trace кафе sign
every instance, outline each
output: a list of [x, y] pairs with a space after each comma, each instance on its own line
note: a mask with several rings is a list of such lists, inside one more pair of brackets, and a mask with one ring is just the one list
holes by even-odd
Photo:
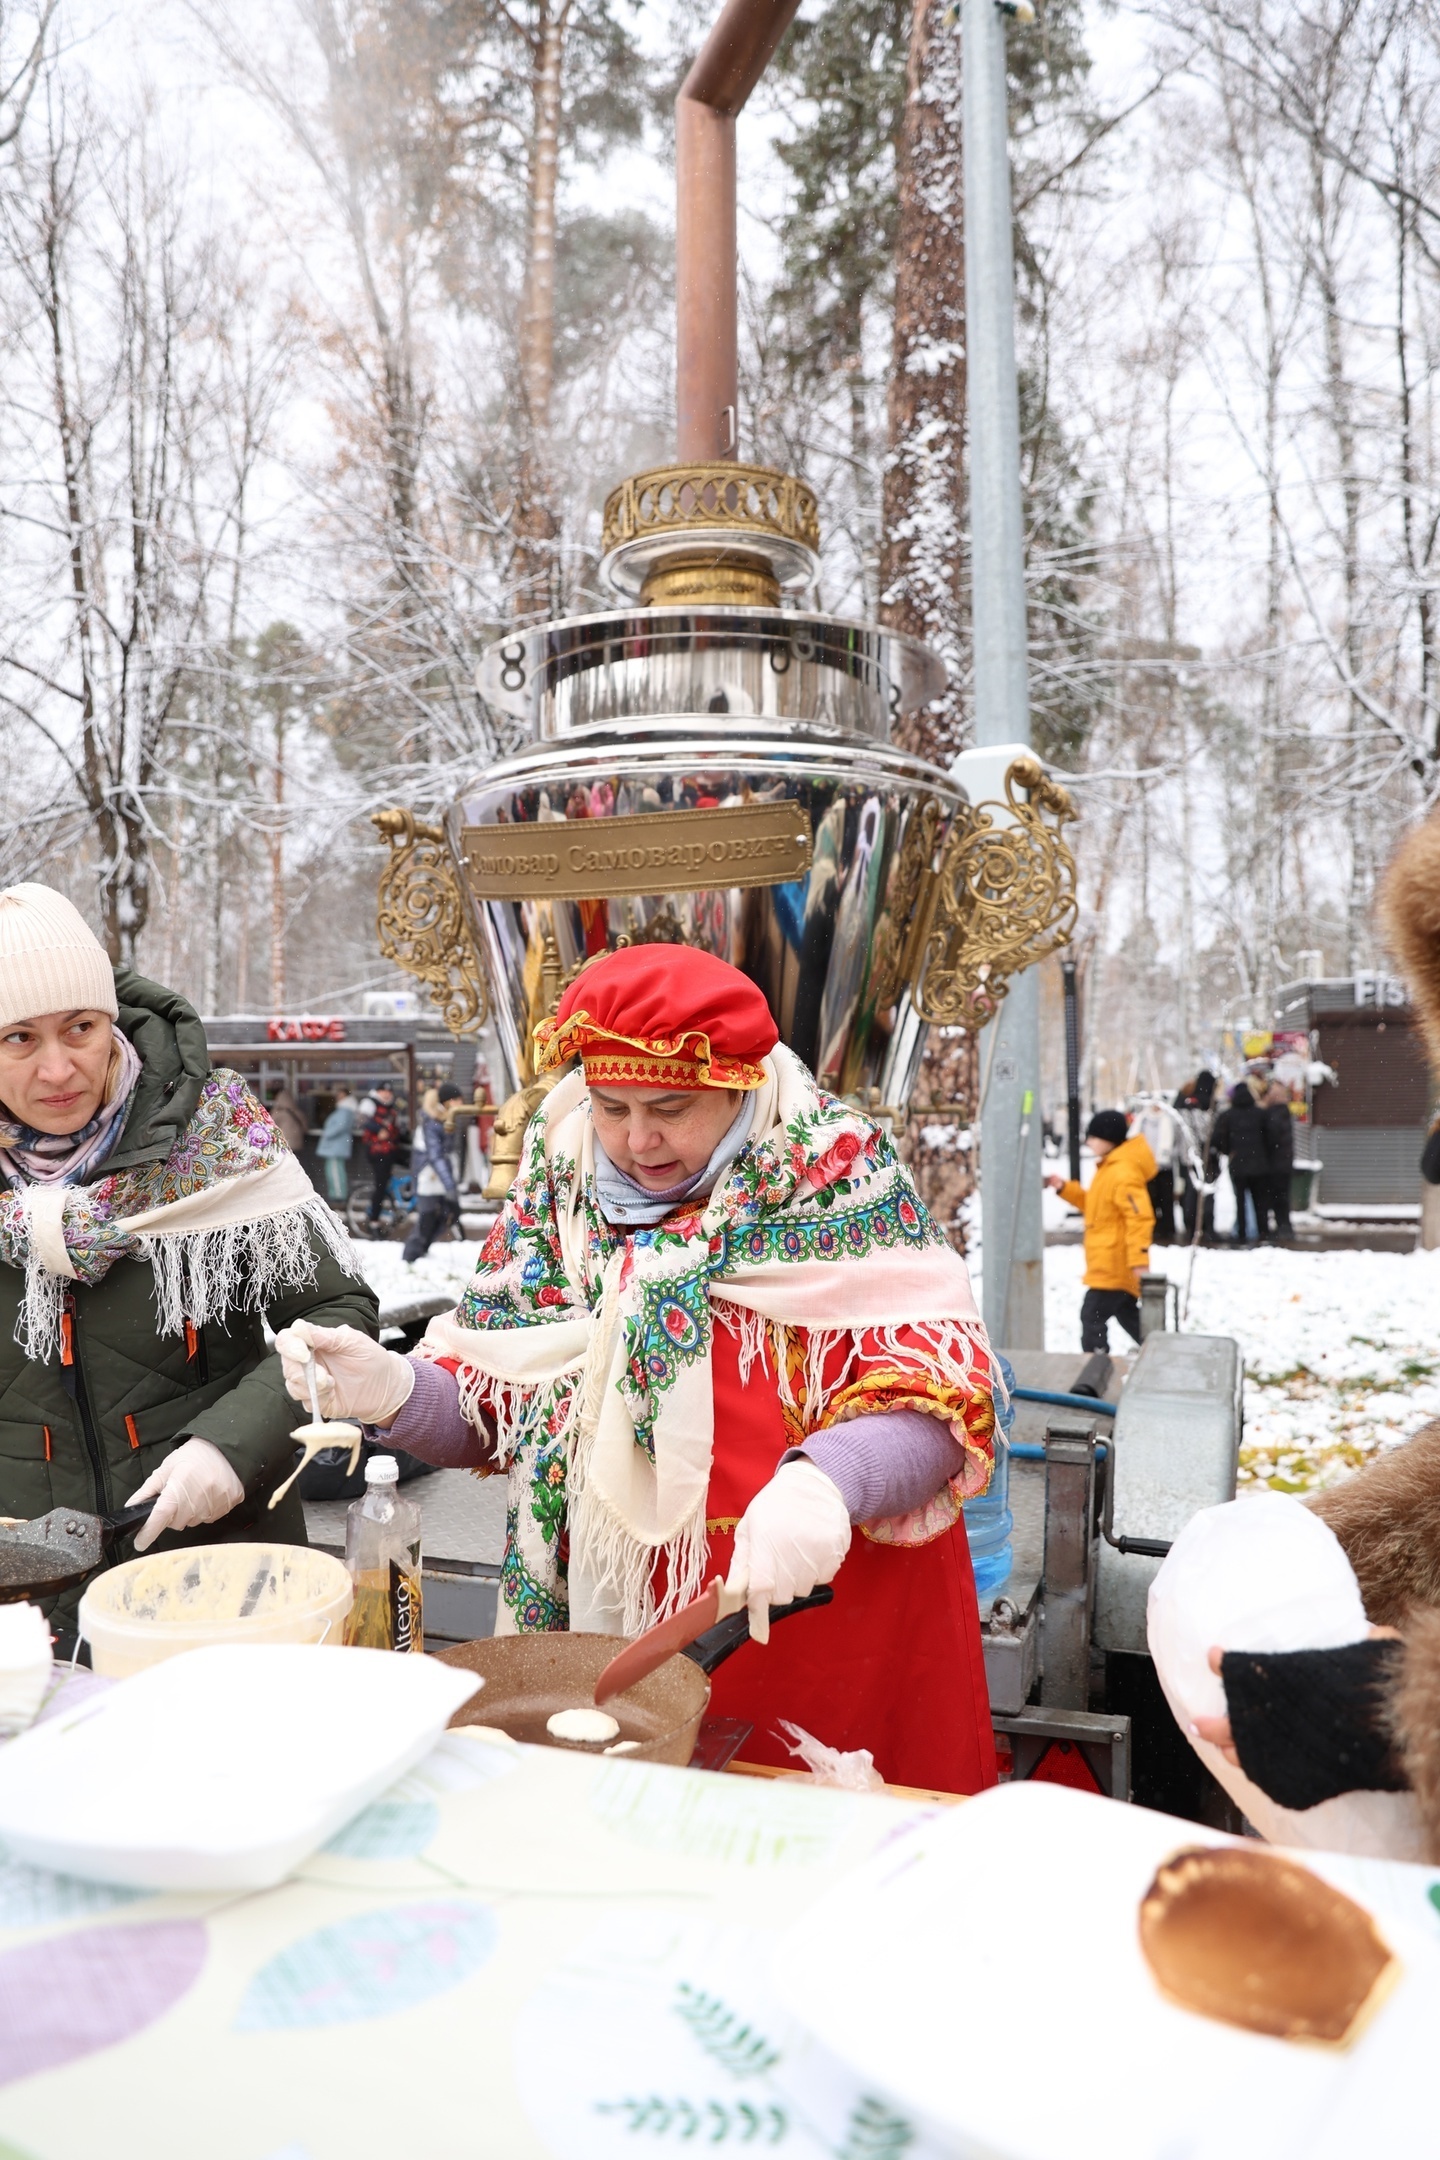
[[811, 865], [812, 841], [808, 812], [791, 801], [538, 824], [466, 826], [461, 834], [461, 858], [473, 895], [479, 900], [578, 899], [628, 897], [784, 883], [804, 877]]

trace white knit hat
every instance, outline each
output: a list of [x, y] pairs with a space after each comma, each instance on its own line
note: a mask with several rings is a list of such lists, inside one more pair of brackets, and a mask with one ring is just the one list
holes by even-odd
[[91, 1008], [118, 1017], [113, 969], [108, 954], [71, 901], [46, 885], [26, 883], [0, 889], [0, 1028], [44, 1015]]

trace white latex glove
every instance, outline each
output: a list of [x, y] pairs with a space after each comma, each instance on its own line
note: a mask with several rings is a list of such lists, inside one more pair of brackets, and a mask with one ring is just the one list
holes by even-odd
[[310, 1408], [307, 1355], [312, 1349], [315, 1355], [317, 1393], [323, 1417], [380, 1426], [391, 1422], [409, 1398], [414, 1386], [414, 1370], [407, 1360], [351, 1326], [325, 1327], [301, 1320], [278, 1332], [275, 1345], [282, 1359], [286, 1390], [292, 1398]]
[[145, 1550], [166, 1530], [181, 1531], [221, 1519], [244, 1499], [244, 1485], [222, 1452], [206, 1439], [192, 1436], [165, 1458], [127, 1504], [155, 1497], [156, 1504], [134, 1538], [137, 1552]]
[[852, 1533], [848, 1510], [836, 1484], [815, 1463], [793, 1460], [783, 1464], [750, 1503], [736, 1528], [732, 1563], [725, 1589], [748, 1603], [752, 1641], [768, 1643], [770, 1605], [783, 1605], [832, 1580], [849, 1550]]

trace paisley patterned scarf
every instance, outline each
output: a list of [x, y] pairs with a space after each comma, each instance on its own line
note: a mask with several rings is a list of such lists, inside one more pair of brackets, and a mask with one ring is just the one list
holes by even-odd
[[[421, 1351], [457, 1372], [462, 1410], [478, 1425], [493, 1423], [511, 1485], [500, 1629], [575, 1627], [630, 1634], [654, 1618], [657, 1563], [665, 1561], [666, 1612], [699, 1593], [707, 1555], [705, 1508], [713, 1448], [712, 1339], [716, 1323], [738, 1334], [744, 1374], [765, 1358], [768, 1326], [805, 1330], [805, 1416], [823, 1423], [829, 1352], [859, 1329], [876, 1333], [894, 1370], [989, 1396], [988, 1348], [963, 1263], [928, 1216], [883, 1130], [819, 1089], [789, 1051], [778, 1047], [766, 1060], [749, 1139], [708, 1198], [628, 1237], [604, 1218], [597, 1193], [593, 1128], [583, 1073], [566, 1076], [531, 1120], [521, 1169], [456, 1315], [431, 1322]], [[887, 1526], [895, 1543], [936, 1535], [989, 1480], [990, 1440], [973, 1440], [944, 1521]], [[783, 1402], [793, 1401], [785, 1362], [776, 1380]]]
[[153, 1266], [160, 1333], [170, 1336], [234, 1309], [261, 1310], [284, 1287], [301, 1287], [315, 1276], [312, 1231], [352, 1273], [359, 1273], [347, 1237], [241, 1076], [220, 1068], [207, 1077], [191, 1121], [166, 1160], [128, 1168], [87, 1186], [37, 1182], [0, 1196], [0, 1262], [23, 1269], [27, 1285], [15, 1336], [29, 1358], [44, 1362], [56, 1354], [66, 1282], [97, 1283], [121, 1260], [142, 1260]]

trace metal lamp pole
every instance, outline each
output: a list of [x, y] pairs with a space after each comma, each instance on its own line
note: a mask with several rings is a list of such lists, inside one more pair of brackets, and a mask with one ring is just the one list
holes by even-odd
[[1080, 1070], [1077, 965], [1072, 958], [1061, 962], [1064, 1011], [1067, 1091], [1068, 1154], [1070, 1177], [1075, 1184], [1081, 1181]]
[[[1014, 285], [1005, 49], [1005, 15], [1034, 19], [1029, 0], [1005, 8], [994, 0], [962, 0], [963, 72], [963, 154], [974, 680], [977, 747], [1028, 746], [1030, 741], [1018, 393], [1014, 338]], [[1033, 967], [1020, 974], [982, 1040], [981, 1176], [984, 1319], [996, 1345], [1044, 1348], [1039, 1021], [1039, 981]]]

